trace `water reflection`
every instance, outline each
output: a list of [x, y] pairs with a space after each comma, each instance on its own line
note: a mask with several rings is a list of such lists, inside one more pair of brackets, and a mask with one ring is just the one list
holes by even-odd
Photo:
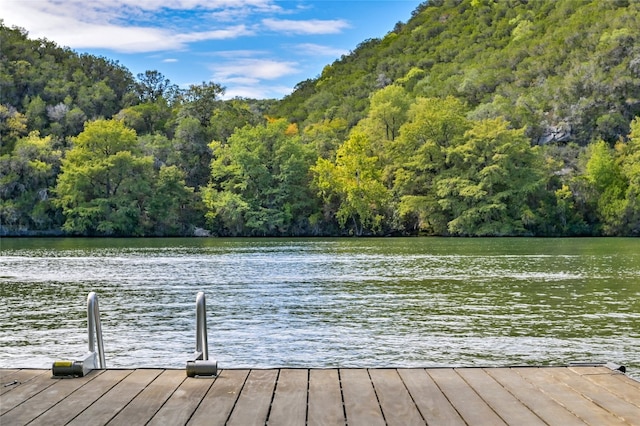
[[0, 312], [0, 367], [48, 367], [52, 360], [83, 353], [86, 349], [86, 296], [91, 290], [99, 294], [108, 366], [115, 367], [153, 366], [182, 367], [194, 350], [195, 334], [194, 301], [198, 290], [207, 293], [210, 352], [225, 367], [307, 366], [395, 366], [563, 364], [573, 361], [611, 361], [640, 369], [640, 358], [636, 350], [640, 341], [640, 241], [636, 239], [588, 239], [538, 240], [516, 239], [377, 239], [289, 240], [158, 239], [145, 240], [3, 239], [0, 261], [1, 302], [6, 308]]

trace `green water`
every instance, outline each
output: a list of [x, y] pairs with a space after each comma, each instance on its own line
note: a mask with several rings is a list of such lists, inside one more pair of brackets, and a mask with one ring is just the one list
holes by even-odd
[[97, 291], [101, 308], [108, 367], [133, 367], [150, 366], [183, 367], [195, 349], [195, 297], [198, 290], [206, 293], [210, 354], [223, 367], [440, 366], [563, 364], [575, 361], [611, 362], [626, 365], [634, 376], [640, 368], [640, 239], [488, 239], [394, 238], [390, 239], [2, 239], [0, 255], [0, 367], [49, 367], [52, 360], [84, 354], [87, 343], [85, 303], [87, 292]]

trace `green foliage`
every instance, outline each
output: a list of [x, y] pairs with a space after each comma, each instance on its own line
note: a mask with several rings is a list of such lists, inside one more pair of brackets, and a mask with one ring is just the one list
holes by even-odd
[[187, 116], [180, 119], [176, 128], [173, 146], [174, 151], [170, 155], [168, 160], [169, 164], [178, 166], [185, 174], [188, 186], [199, 188], [207, 185], [209, 178], [209, 164], [211, 160], [211, 152], [208, 145], [210, 141], [206, 127], [202, 126], [200, 120], [194, 117]]
[[[60, 139], [77, 135], [82, 129], [82, 125], [87, 118], [110, 118], [128, 103], [134, 82], [130, 72], [115, 61], [90, 55], [79, 55], [69, 49], [64, 49], [47, 40], [29, 40], [25, 31], [18, 28], [7, 28], [0, 20], [0, 44], [2, 51], [0, 58], [0, 104], [27, 116], [28, 120], [28, 131], [38, 130], [43, 136], [51, 134]], [[77, 120], [79, 116], [83, 117], [78, 126]], [[72, 116], [65, 116], [72, 111]]]
[[435, 186], [439, 204], [451, 219], [448, 224], [448, 231], [454, 235], [487, 236], [520, 235], [527, 233], [526, 228], [534, 217], [527, 202], [532, 194], [536, 192], [541, 182], [541, 174], [537, 164], [536, 151], [531, 148], [523, 129], [513, 130], [508, 128], [508, 123], [501, 118], [479, 121], [465, 133], [463, 143], [449, 147], [446, 151], [446, 168], [439, 177]]
[[127, 126], [135, 130], [139, 134], [162, 133], [167, 134], [169, 129], [167, 127], [168, 123], [174, 114], [163, 97], [153, 101], [149, 101], [120, 110], [114, 117], [124, 121]]
[[349, 54], [326, 66], [319, 77], [298, 83], [293, 93], [281, 100], [220, 99], [225, 89], [213, 81], [180, 89], [157, 71], [145, 71], [134, 80], [130, 72], [110, 59], [75, 53], [46, 40], [29, 40], [25, 31], [0, 25], [0, 234], [67, 233], [87, 235], [192, 235], [195, 228], [206, 226], [215, 234], [237, 236], [407, 234], [452, 235], [640, 235], [640, 3], [636, 1], [550, 1], [431, 0], [420, 5], [406, 23], [399, 23], [381, 39], [364, 40]]
[[138, 81], [135, 87], [135, 89], [140, 100], [144, 102], [155, 103], [161, 100], [166, 100], [173, 101], [175, 97], [179, 95], [179, 90], [177, 86], [171, 84], [170, 80], [168, 79], [161, 73], [156, 70], [148, 70], [143, 73], [139, 73], [137, 76]]
[[367, 128], [367, 133], [372, 137], [379, 141], [393, 141], [398, 135], [401, 125], [405, 122], [407, 113], [411, 100], [403, 88], [395, 85], [391, 85], [373, 93], [371, 100], [371, 104], [366, 119], [360, 122]]
[[618, 143], [613, 150], [603, 140], [591, 145], [587, 153], [586, 173], [584, 177], [593, 190], [590, 201], [596, 206], [596, 212], [602, 225], [602, 232], [606, 235], [640, 235], [640, 203], [639, 199], [640, 189], [640, 120], [636, 119], [631, 123], [631, 132], [627, 141]]
[[408, 121], [400, 128], [400, 135], [391, 147], [394, 162], [388, 168], [387, 173], [391, 178], [395, 196], [399, 201], [399, 213], [405, 229], [433, 234], [447, 234], [446, 217], [443, 213], [435, 193], [435, 180], [446, 167], [446, 148], [459, 144], [465, 132], [471, 125], [465, 116], [467, 109], [461, 101], [452, 97], [443, 99], [433, 98], [418, 98], [410, 107]]
[[218, 97], [224, 93], [224, 88], [218, 84], [212, 82], [210, 83], [204, 82], [199, 85], [191, 85], [187, 90], [182, 93], [182, 104], [181, 113], [198, 119], [203, 126], [207, 126], [217, 105], [219, 104]]
[[152, 158], [138, 155], [138, 144], [135, 131], [127, 128], [121, 122], [112, 120], [98, 120], [87, 125], [84, 131], [73, 140], [73, 145], [62, 162], [62, 167], [55, 190], [56, 196], [56, 204], [62, 209], [65, 219], [63, 229], [73, 233], [91, 235], [144, 235], [144, 213], [146, 204], [151, 196], [153, 165]]
[[211, 184], [203, 193], [203, 200], [207, 209], [207, 217], [213, 230], [221, 235], [249, 235], [266, 236], [307, 234], [311, 232], [309, 219], [314, 207], [314, 200], [309, 191], [309, 168], [316, 155], [311, 145], [304, 144], [299, 136], [287, 134], [288, 123], [282, 119], [262, 125], [239, 128], [225, 143], [215, 141], [210, 146], [214, 156], [211, 165]]
[[594, 191], [595, 202], [597, 206], [597, 212], [603, 224], [603, 234], [608, 235], [617, 234], [622, 225], [621, 220], [623, 216], [621, 213], [625, 203], [624, 199], [626, 191], [627, 183], [623, 176], [620, 166], [615, 160], [613, 151], [609, 147], [603, 140], [590, 145], [587, 157], [585, 179], [590, 184]]
[[326, 113], [338, 114], [353, 125], [366, 115], [371, 93], [380, 87], [379, 82], [400, 84], [413, 97], [459, 97], [471, 108], [493, 115], [484, 118], [503, 116], [515, 126], [526, 128], [526, 135], [535, 143], [554, 141], [573, 141], [583, 146], [600, 137], [612, 143], [628, 134], [630, 121], [640, 112], [640, 3], [632, 2], [616, 5], [608, 1], [492, 1], [463, 0], [457, 1], [425, 2], [405, 25], [398, 26], [382, 40], [367, 40], [347, 55], [325, 68], [319, 77], [305, 82], [273, 109], [272, 115], [288, 117], [304, 124], [316, 122]]
[[16, 231], [33, 229], [38, 230], [48, 230], [59, 226], [59, 215], [51, 201], [49, 189], [53, 184], [60, 167], [61, 151], [54, 148], [51, 136], [41, 138], [36, 130], [25, 137], [18, 140], [12, 154], [4, 154], [0, 158], [0, 222], [6, 228]]
[[623, 178], [628, 185], [624, 196], [624, 200], [622, 208], [622, 228], [619, 234], [628, 235], [640, 236], [640, 118], [636, 118], [631, 124], [631, 131], [629, 139], [625, 144], [621, 144], [616, 147], [619, 158], [620, 165]]
[[194, 225], [199, 223], [198, 216], [202, 216], [203, 210], [193, 188], [186, 186], [184, 173], [175, 166], [162, 166], [153, 185], [153, 191], [148, 204], [148, 216], [146, 224], [152, 234], [160, 236], [175, 236], [186, 235], [191, 232]]
[[335, 162], [320, 158], [311, 169], [314, 175], [314, 182], [319, 194], [326, 203], [334, 203], [338, 206], [335, 215], [341, 227], [345, 227], [349, 220], [352, 231], [355, 235], [361, 235], [366, 231], [379, 232], [382, 228], [382, 223], [389, 196], [387, 190], [382, 182], [378, 158], [372, 154], [372, 146], [370, 141], [364, 133], [354, 131], [338, 150]]

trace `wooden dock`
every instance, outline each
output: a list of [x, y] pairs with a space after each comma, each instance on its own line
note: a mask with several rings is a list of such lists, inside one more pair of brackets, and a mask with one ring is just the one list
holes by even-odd
[[517, 425], [640, 425], [640, 383], [620, 372], [601, 366], [570, 366], [563, 367], [352, 369], [225, 369], [215, 378], [187, 378], [184, 369], [119, 369], [97, 370], [81, 378], [65, 379], [53, 378], [49, 369], [0, 369], [0, 425], [145, 425], [350, 425]]

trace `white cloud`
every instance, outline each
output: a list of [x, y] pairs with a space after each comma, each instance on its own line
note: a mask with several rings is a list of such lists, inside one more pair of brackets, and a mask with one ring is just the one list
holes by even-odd
[[[16, 0], [0, 0], [3, 11], [2, 18], [6, 25], [22, 27], [28, 31], [31, 38], [46, 38], [54, 41], [58, 44], [76, 49], [110, 49], [118, 52], [133, 53], [184, 49], [188, 43], [198, 41], [231, 39], [255, 34], [244, 25], [239, 25], [207, 31], [184, 32], [152, 26], [153, 17], [145, 17], [145, 21], [150, 21], [149, 25], [124, 24], [125, 19], [140, 17], [142, 11], [154, 11], [167, 6], [165, 0], [118, 0], [114, 1], [96, 0], [90, 2], [74, 0], [57, 1], [53, 0], [32, 1]], [[212, 7], [243, 6], [261, 8], [268, 8], [270, 1], [263, 0], [220, 0], [212, 2], [201, 0], [181, 0], [172, 2], [169, 6], [186, 11], [196, 7]]]
[[270, 59], [246, 58], [239, 58], [226, 63], [211, 65], [210, 68], [213, 72], [212, 80], [220, 83], [227, 88], [223, 99], [230, 99], [236, 97], [242, 97], [259, 99], [272, 98], [279, 98], [290, 93], [293, 88], [272, 82], [281, 78], [299, 73], [297, 62], [279, 61]]
[[90, 4], [97, 9], [103, 9], [126, 8], [137, 9], [147, 11], [156, 11], [161, 9], [184, 10], [190, 10], [198, 8], [208, 10], [243, 9], [252, 9], [262, 11], [276, 11], [281, 9], [275, 4], [273, 0], [141, 0], [93, 0], [89, 3], [84, 0], [49, 0], [50, 2], [63, 3], [70, 6], [75, 5], [81, 7], [86, 7]]
[[245, 25], [238, 25], [236, 26], [212, 31], [177, 34], [174, 36], [178, 41], [187, 43], [189, 42], [193, 42], [209, 40], [216, 40], [231, 39], [255, 34], [252, 30], [247, 29]]
[[284, 33], [303, 34], [312, 34], [316, 35], [323, 34], [337, 34], [350, 27], [348, 22], [340, 19], [334, 20], [291, 20], [273, 19], [269, 18], [262, 20], [263, 25], [270, 30]]
[[298, 73], [300, 71], [296, 68], [297, 62], [278, 61], [267, 59], [254, 59], [244, 58], [236, 61], [220, 64], [215, 64], [210, 67], [214, 73], [213, 78], [214, 81], [219, 81], [223, 83], [231, 82], [242, 83], [256, 83], [262, 80], [274, 80], [284, 76]]
[[320, 56], [339, 57], [348, 54], [349, 52], [348, 50], [336, 48], [334, 47], [321, 45], [310, 43], [302, 43], [294, 46], [295, 51], [300, 54], [308, 55], [313, 56]]
[[225, 93], [222, 97], [224, 99], [231, 99], [237, 97], [256, 99], [270, 99], [281, 98], [289, 94], [293, 91], [293, 88], [285, 86], [259, 85], [249, 85], [247, 86], [234, 86], [233, 88], [227, 89]]
[[[79, 50], [104, 50], [128, 54], [124, 57], [141, 70], [145, 67], [153, 68], [164, 63], [178, 76], [178, 82], [183, 88], [188, 80], [200, 80], [199, 73], [225, 86], [227, 90], [225, 97], [278, 98], [291, 93], [294, 78], [303, 71], [312, 57], [338, 57], [347, 52], [324, 45], [293, 41], [286, 45], [276, 36], [338, 34], [349, 28], [349, 22], [341, 19], [274, 19], [286, 15], [309, 14], [312, 7], [300, 2], [284, 2], [275, 0], [5, 0], [0, 0], [1, 18], [5, 25], [23, 27], [31, 38], [45, 38], [59, 45]], [[242, 37], [252, 37], [252, 49], [243, 49], [250, 44], [232, 41]], [[208, 40], [226, 40], [222, 43], [203, 44]], [[203, 64], [203, 58], [213, 59], [214, 64]], [[218, 51], [221, 45], [229, 50]], [[299, 63], [290, 58], [300, 59]]]
[[[284, 9], [279, 6], [268, 1], [244, 3], [231, 1], [228, 7], [217, 9], [209, 14], [209, 17], [218, 22], [235, 22], [246, 19], [246, 18], [255, 13], [285, 13]], [[207, 6], [211, 7], [211, 3]]]
[[213, 55], [225, 58], [235, 59], [242, 58], [252, 58], [258, 56], [270, 55], [270, 52], [266, 50], [252, 50], [246, 49], [244, 50], [231, 50], [210, 52], [209, 55]]

